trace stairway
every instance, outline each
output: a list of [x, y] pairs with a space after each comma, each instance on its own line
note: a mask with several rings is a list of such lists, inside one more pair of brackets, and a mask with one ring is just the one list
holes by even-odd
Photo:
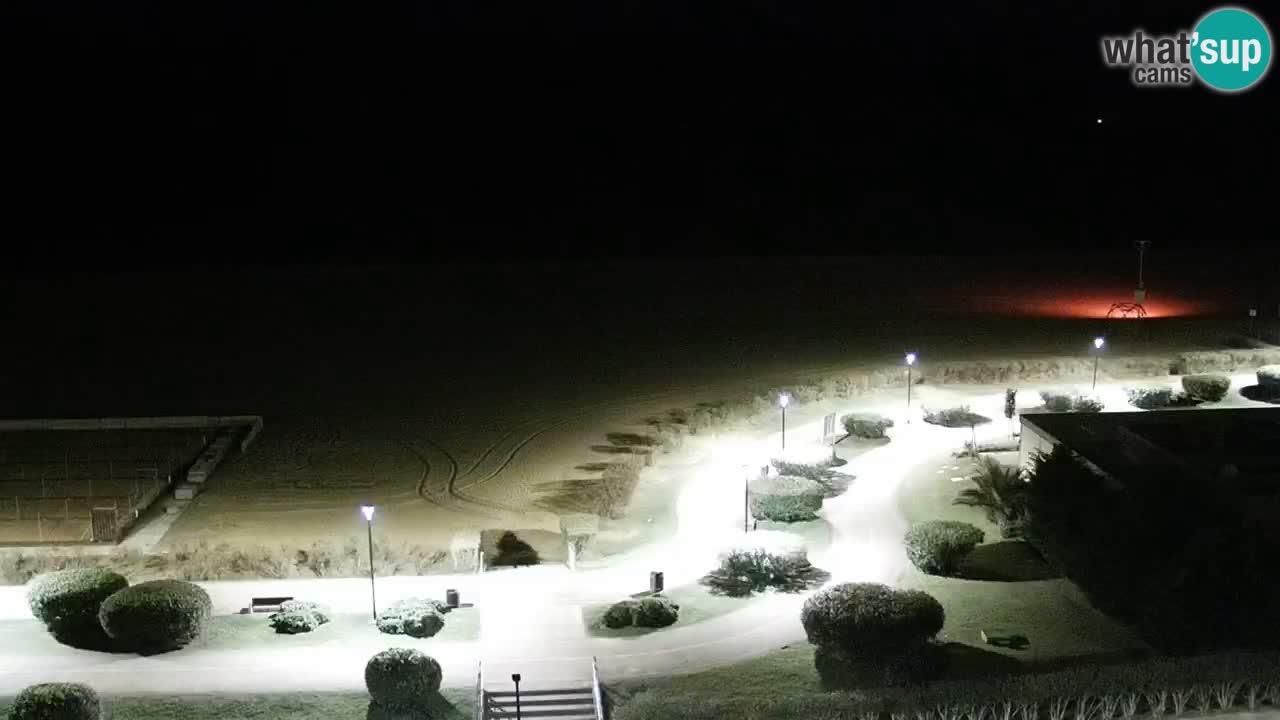
[[[585, 686], [578, 688], [531, 690], [522, 690], [519, 694], [519, 718], [562, 720], [596, 720], [597, 716], [592, 688]], [[517, 716], [516, 694], [515, 690], [503, 691], [486, 691], [484, 693], [484, 710], [483, 717], [487, 720], [515, 720]]]

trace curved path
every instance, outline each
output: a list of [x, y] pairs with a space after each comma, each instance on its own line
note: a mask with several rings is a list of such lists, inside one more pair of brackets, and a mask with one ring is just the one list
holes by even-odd
[[[471, 643], [427, 642], [428, 651], [443, 663], [446, 684], [465, 687], [474, 683], [476, 662], [482, 659], [492, 678], [520, 670], [531, 687], [582, 682], [595, 655], [607, 680], [676, 674], [726, 665], [805, 640], [798, 619], [804, 595], [767, 595], [737, 611], [701, 622], [627, 639], [588, 638], [578, 620], [582, 605], [609, 601], [644, 588], [649, 570], [663, 569], [671, 588], [693, 582], [711, 566], [717, 551], [741, 535], [743, 469], [764, 465], [780, 445], [777, 433], [735, 433], [692, 440], [686, 450], [701, 457], [678, 498], [676, 535], [670, 541], [634, 550], [603, 568], [572, 573], [561, 567], [546, 566], [482, 574], [380, 579], [377, 586], [381, 605], [409, 595], [443, 596], [445, 588], [456, 588], [481, 611], [482, 639]], [[186, 693], [360, 689], [367, 651], [334, 647], [211, 650], [195, 646], [163, 656], [143, 657], [68, 651], [50, 641], [48, 654], [0, 653], [0, 696], [32, 683], [53, 680], [84, 681], [107, 693], [167, 692]], [[896, 503], [899, 485], [913, 467], [939, 452], [958, 448], [967, 432], [905, 421], [897, 394], [882, 395], [883, 403], [858, 402], [859, 408], [897, 416], [893, 442], [856, 456], [843, 470], [857, 477], [847, 493], [824, 504], [824, 515], [833, 528], [831, 545], [810, 552], [815, 564], [832, 572], [832, 582], [858, 580], [896, 583], [911, 569], [899, 542], [907, 524]], [[357, 579], [206, 582], [218, 613], [235, 612], [252, 595], [290, 594], [328, 602], [338, 612], [364, 612], [368, 606], [368, 582]], [[961, 398], [979, 412], [998, 418], [1002, 392], [924, 388], [922, 399], [941, 406]], [[788, 438], [818, 437], [821, 411], [796, 408]], [[29, 618], [20, 588], [0, 587], [0, 619]], [[1098, 388], [1113, 409], [1124, 407], [1120, 383]], [[828, 453], [829, 449], [816, 444], [788, 450], [793, 459]], [[996, 421], [979, 429], [979, 440], [1006, 435], [1005, 424]], [[33, 620], [23, 632], [40, 632]]]
[[[447, 685], [473, 684], [478, 659], [500, 678], [512, 667], [525, 674], [532, 686], [582, 680], [594, 655], [609, 679], [690, 672], [735, 662], [804, 640], [798, 617], [805, 595], [769, 595], [727, 615], [634, 638], [588, 638], [577, 618], [581, 605], [612, 600], [645, 587], [648, 569], [663, 569], [669, 588], [695, 582], [711, 565], [718, 550], [741, 536], [741, 467], [765, 464], [778, 438], [776, 433], [751, 439], [728, 436], [698, 443], [704, 461], [679, 498], [677, 535], [668, 543], [642, 549], [606, 568], [571, 573], [562, 567], [545, 566], [482, 574], [381, 579], [377, 587], [381, 605], [409, 595], [443, 596], [445, 588], [456, 588], [480, 609], [483, 630], [480, 642], [428, 644], [445, 669]], [[58, 651], [46, 657], [0, 657], [0, 694], [8, 694], [30, 683], [51, 680], [85, 680], [103, 692], [249, 692], [356, 689], [363, 686], [362, 671], [368, 653], [333, 647], [214, 650], [194, 646], [176, 653], [153, 657]], [[902, 521], [894, 501], [895, 486], [913, 460], [924, 456], [918, 444], [928, 433], [921, 425], [901, 427], [897, 441], [863, 454], [844, 468], [859, 478], [844, 496], [828, 502], [826, 512], [836, 530], [830, 548], [813, 553], [815, 564], [833, 571], [833, 581], [857, 579], [895, 580], [907, 565], [898, 543]], [[250, 596], [283, 593], [330, 602], [336, 612], [362, 612], [368, 608], [368, 582], [354, 579], [203, 582], [213, 598], [216, 613], [235, 613]], [[27, 616], [18, 587], [0, 589], [0, 617]], [[817, 436], [821, 420], [789, 428], [794, 437]], [[563, 623], [546, 621], [555, 615], [571, 618]], [[817, 445], [810, 452], [828, 452]]]

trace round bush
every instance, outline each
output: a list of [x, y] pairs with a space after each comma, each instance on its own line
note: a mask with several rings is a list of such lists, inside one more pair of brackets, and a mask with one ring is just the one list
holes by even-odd
[[934, 637], [944, 624], [945, 614], [941, 605], [930, 595], [916, 590], [896, 590], [877, 583], [845, 583], [828, 588], [810, 597], [804, 604], [801, 619], [809, 642], [819, 646], [838, 649], [850, 657], [866, 657], [904, 652]]
[[678, 620], [679, 606], [667, 598], [659, 596], [652, 596], [641, 599], [634, 613], [634, 625], [641, 627], [658, 628], [670, 626]]
[[418, 638], [428, 638], [438, 633], [444, 627], [444, 619], [441, 610], [443, 604], [436, 601], [419, 598], [407, 598], [392, 605], [379, 614], [376, 625], [381, 632], [389, 634], [402, 634]]
[[212, 614], [212, 604], [208, 593], [195, 584], [178, 580], [156, 580], [128, 587], [113, 594], [102, 605], [99, 615], [101, 625], [109, 636], [123, 647], [141, 651], [160, 651], [178, 648], [199, 637], [205, 629]]
[[77, 641], [94, 642], [104, 637], [99, 620], [99, 610], [107, 598], [128, 586], [128, 582], [123, 576], [105, 569], [88, 568], [57, 571], [40, 575], [31, 580], [27, 588], [28, 603], [33, 614], [59, 639], [78, 645]]
[[373, 656], [366, 665], [365, 674], [366, 687], [373, 701], [384, 707], [394, 709], [419, 707], [429, 702], [440, 687], [442, 676], [441, 667], [436, 660], [415, 649], [391, 648]]
[[1259, 385], [1272, 392], [1280, 393], [1280, 365], [1267, 365], [1257, 369], [1256, 373]]
[[22, 690], [15, 699], [9, 715], [10, 720], [98, 720], [101, 716], [101, 704], [97, 693], [89, 686], [77, 683], [46, 683], [30, 686]]
[[781, 475], [777, 476], [764, 476], [754, 479], [750, 484], [750, 504], [752, 516], [756, 519], [790, 523], [810, 521], [816, 519], [826, 493], [826, 488], [820, 481], [798, 476]]
[[282, 604], [280, 611], [269, 616], [268, 620], [270, 625], [280, 634], [298, 634], [312, 631], [330, 621], [330, 610], [326, 605], [308, 601], [291, 600]]
[[866, 439], [882, 439], [886, 437], [886, 430], [894, 425], [893, 420], [882, 415], [871, 413], [857, 413], [843, 416], [842, 424], [848, 434], [854, 437]]
[[1205, 402], [1215, 402], [1223, 399], [1231, 387], [1231, 380], [1228, 376], [1213, 374], [1184, 375], [1181, 380], [1183, 389], [1187, 395]]
[[943, 575], [955, 572], [960, 560], [984, 540], [984, 532], [971, 524], [953, 521], [931, 521], [913, 525], [904, 536], [904, 544], [908, 557], [917, 568], [929, 574]]
[[607, 627], [613, 629], [618, 629], [631, 626], [634, 622], [636, 611], [638, 607], [638, 603], [633, 600], [623, 600], [611, 606], [605, 613], [602, 619], [603, 624]]

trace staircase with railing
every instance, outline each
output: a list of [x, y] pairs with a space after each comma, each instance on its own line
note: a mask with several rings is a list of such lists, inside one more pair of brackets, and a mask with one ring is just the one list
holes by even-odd
[[589, 685], [529, 690], [486, 690], [483, 664], [479, 665], [477, 674], [476, 697], [477, 701], [476, 720], [521, 720], [528, 718], [535, 720], [605, 720], [603, 696], [596, 659], [592, 658], [591, 681]]

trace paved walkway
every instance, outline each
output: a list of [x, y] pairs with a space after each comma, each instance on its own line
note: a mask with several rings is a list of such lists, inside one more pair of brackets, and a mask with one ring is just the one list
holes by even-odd
[[[477, 661], [483, 659], [489, 676], [502, 679], [519, 670], [530, 688], [578, 683], [589, 677], [591, 657], [599, 657], [602, 674], [610, 680], [687, 673], [729, 664], [805, 641], [798, 617], [804, 595], [767, 595], [734, 612], [702, 622], [628, 639], [586, 637], [580, 619], [582, 605], [610, 601], [645, 588], [649, 569], [663, 569], [670, 589], [693, 582], [713, 566], [716, 553], [742, 535], [742, 482], [747, 469], [762, 466], [781, 444], [777, 433], [760, 435], [728, 434], [691, 445], [690, 451], [704, 454], [701, 467], [678, 499], [678, 531], [671, 541], [628, 553], [622, 562], [572, 573], [562, 567], [545, 566], [462, 575], [378, 579], [379, 604], [416, 594], [442, 598], [446, 588], [456, 588], [482, 611], [481, 640], [469, 643], [432, 642], [429, 650], [443, 665], [447, 686], [473, 686]], [[86, 681], [104, 693], [236, 693], [361, 689], [366, 654], [338, 648], [211, 650], [197, 646], [152, 658], [83, 652], [33, 657], [0, 652], [0, 695], [11, 694], [30, 683], [54, 680]], [[934, 427], [917, 419], [907, 424], [902, 400], [894, 393], [859, 402], [859, 410], [884, 412], [898, 418], [891, 443], [862, 453], [842, 469], [857, 478], [847, 493], [824, 504], [824, 514], [834, 530], [829, 547], [810, 550], [813, 562], [833, 573], [832, 582], [857, 580], [895, 583], [910, 569], [900, 542], [907, 525], [896, 504], [899, 483], [917, 463], [948, 449], [957, 449], [968, 432]], [[336, 612], [366, 612], [369, 582], [358, 578], [200, 583], [212, 594], [216, 613], [235, 613], [254, 595], [288, 594], [328, 602]], [[942, 406], [959, 398], [996, 420], [978, 431], [979, 441], [1007, 437], [1008, 427], [1000, 420], [1003, 392], [923, 387], [922, 400]], [[799, 440], [820, 436], [821, 414], [799, 408], [789, 415], [788, 439], [792, 458], [830, 453], [828, 448]], [[0, 587], [0, 619], [29, 618], [21, 587]], [[1110, 407], [1124, 402], [1119, 385], [1100, 387]]]

